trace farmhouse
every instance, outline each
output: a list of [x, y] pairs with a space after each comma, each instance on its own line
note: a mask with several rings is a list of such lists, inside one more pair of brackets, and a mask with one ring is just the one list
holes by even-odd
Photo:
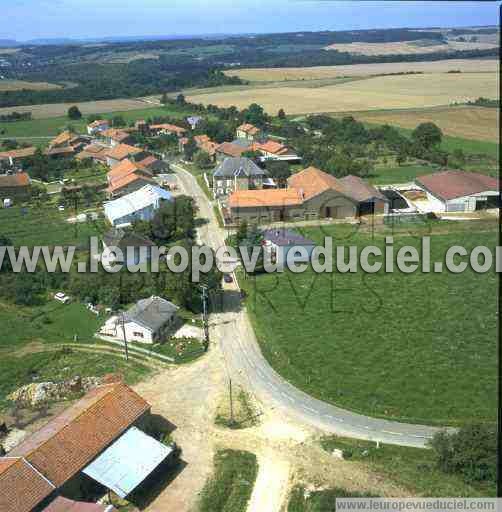
[[150, 172], [132, 161], [126, 159], [116, 166], [107, 174], [108, 186], [107, 192], [110, 197], [116, 197], [133, 192], [141, 188], [146, 185], [156, 185]]
[[428, 199], [433, 211], [440, 212], [471, 212], [491, 208], [497, 208], [500, 204], [500, 196], [499, 181], [495, 178], [478, 173], [450, 170], [423, 176], [416, 178], [416, 185], [426, 192]]
[[216, 157], [218, 161], [222, 161], [226, 158], [231, 157], [237, 158], [242, 156], [242, 154], [249, 150], [249, 146], [237, 144], [234, 140], [234, 142], [224, 142], [215, 149]]
[[23, 172], [17, 172], [19, 173], [7, 174], [0, 174], [0, 199], [11, 198], [18, 198], [20, 199], [29, 197], [31, 184], [30, 179], [28, 174]]
[[87, 132], [90, 136], [94, 136], [109, 129], [110, 125], [108, 120], [95, 120], [95, 121], [87, 125]]
[[155, 213], [161, 206], [165, 202], [173, 199], [171, 194], [158, 186], [146, 185], [135, 191], [115, 200], [105, 203], [104, 208], [105, 216], [112, 226], [117, 226], [130, 223], [136, 220], [149, 221], [152, 219]]
[[196, 128], [201, 121], [203, 120], [202, 117], [198, 116], [191, 116], [186, 118], [187, 123], [191, 126], [192, 130], [196, 129]]
[[118, 144], [111, 148], [107, 153], [107, 165], [112, 167], [118, 164], [122, 161], [126, 159], [134, 160], [141, 159], [145, 158], [147, 156], [143, 149], [133, 146], [126, 144]]
[[236, 137], [242, 139], [246, 139], [252, 141], [260, 140], [258, 139], [262, 136], [262, 131], [257, 127], [249, 123], [245, 123], [236, 128]]
[[384, 214], [388, 208], [386, 199], [380, 192], [359, 178], [352, 176], [348, 177], [343, 181], [312, 166], [291, 176], [288, 180], [288, 188], [284, 190], [236, 190], [230, 197], [228, 203], [229, 210], [227, 214], [229, 222], [238, 223], [243, 220], [260, 223], [272, 221], [301, 220], [324, 218], [341, 219], [354, 219], [359, 216], [370, 214]]
[[5, 512], [29, 512], [33, 510], [66, 510], [56, 507], [72, 505], [77, 510], [90, 511], [108, 511], [114, 508], [104, 506], [98, 508], [72, 500], [95, 500], [103, 496], [108, 489], [124, 499], [162, 463], [174, 457], [174, 448], [163, 445], [145, 433], [150, 427], [150, 405], [122, 382], [112, 382], [100, 386], [88, 392], [84, 397], [68, 408], [9, 452], [8, 456], [0, 458], [0, 511]]
[[51, 150], [65, 148], [72, 148], [76, 150], [80, 149], [86, 141], [82, 136], [74, 133], [69, 130], [66, 130], [61, 133], [50, 141], [49, 146], [49, 151]]
[[286, 146], [278, 142], [269, 139], [263, 142], [256, 142], [252, 145], [250, 149], [254, 151], [259, 151], [262, 155], [262, 160], [279, 160], [283, 161], [296, 162], [302, 159], [292, 150]]
[[[216, 159], [216, 152], [219, 146], [220, 145], [212, 141], [208, 136], [204, 134], [205, 135], [198, 135], [193, 138], [195, 142], [198, 149], [205, 152], [210, 156], [213, 161]], [[184, 137], [179, 140], [179, 147], [180, 151], [183, 151], [184, 146], [189, 142], [189, 138]]]
[[75, 158], [80, 161], [87, 159], [91, 159], [96, 163], [107, 164], [107, 155], [109, 148], [101, 144], [94, 143], [84, 147], [82, 151]]
[[263, 247], [265, 251], [269, 252], [272, 261], [280, 262], [285, 265], [288, 255], [291, 251], [296, 252], [294, 249], [301, 248], [305, 250], [305, 254], [302, 258], [298, 252], [294, 260], [299, 263], [304, 262], [308, 262], [313, 251], [316, 245], [314, 241], [305, 238], [294, 231], [282, 228], [266, 230], [262, 233], [263, 237]]
[[116, 146], [120, 144], [134, 144], [134, 139], [131, 134], [127, 131], [122, 129], [110, 128], [110, 129], [100, 132], [99, 131], [97, 135], [102, 142], [110, 147]]
[[251, 159], [235, 157], [237, 158], [227, 158], [217, 167], [213, 173], [213, 196], [218, 197], [225, 196], [239, 190], [262, 189], [267, 180], [267, 171], [260, 168]]
[[137, 164], [143, 168], [149, 171], [153, 174], [161, 173], [162, 172], [168, 170], [169, 167], [167, 163], [151, 155], [149, 155], [141, 159], [136, 159]]
[[177, 313], [179, 308], [171, 302], [155, 296], [149, 298], [140, 300], [123, 315], [123, 323], [121, 317], [117, 316], [111, 317], [100, 330], [100, 333], [109, 336], [122, 338], [124, 335], [128, 342], [134, 341], [142, 343], [151, 344], [164, 341], [169, 332], [174, 328], [178, 320]]
[[19, 165], [25, 160], [34, 156], [37, 149], [34, 147], [29, 147], [27, 148], [22, 148], [4, 152], [0, 152], [0, 168], [11, 168]]

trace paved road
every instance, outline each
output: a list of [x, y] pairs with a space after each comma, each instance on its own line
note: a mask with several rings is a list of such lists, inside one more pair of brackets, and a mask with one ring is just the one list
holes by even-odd
[[[426, 442], [438, 429], [433, 427], [401, 423], [373, 418], [351, 412], [313, 398], [291, 385], [272, 369], [261, 353], [257, 340], [247, 314], [241, 307], [238, 285], [226, 285], [224, 312], [212, 316], [212, 328], [213, 338], [219, 345], [223, 353], [229, 375], [251, 389], [258, 400], [266, 407], [273, 407], [306, 424], [341, 435], [406, 446], [424, 447]], [[192, 175], [177, 165], [173, 165], [186, 193], [196, 198], [201, 217], [210, 221], [199, 229], [200, 240], [214, 249], [223, 246], [225, 233], [218, 225], [211, 204]]]

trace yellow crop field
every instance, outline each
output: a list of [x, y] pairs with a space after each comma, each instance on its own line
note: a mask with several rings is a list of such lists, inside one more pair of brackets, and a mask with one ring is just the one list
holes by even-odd
[[234, 105], [239, 108], [244, 108], [255, 102], [263, 106], [268, 113], [276, 114], [279, 108], [283, 108], [288, 114], [359, 111], [420, 108], [449, 105], [455, 102], [461, 103], [481, 97], [498, 98], [498, 75], [493, 73], [438, 74], [383, 76], [348, 82], [316, 88], [280, 86], [222, 92], [218, 92], [208, 89], [189, 96], [188, 100], [196, 103], [213, 104], [225, 107]]
[[224, 71], [229, 76], [237, 76], [244, 80], [264, 82], [302, 80], [315, 80], [335, 78], [346, 76], [363, 76], [404, 72], [445, 73], [451, 70], [459, 70], [463, 72], [498, 72], [499, 64], [497, 59], [452, 59], [447, 60], [416, 62], [408, 62], [361, 64], [334, 66], [325, 66], [290, 68], [254, 68], [231, 70]]
[[32, 82], [16, 80], [0, 80], [0, 92], [7, 91], [12, 91], [25, 89], [30, 90], [45, 90], [58, 89], [62, 88], [60, 85], [43, 82]]
[[445, 134], [462, 138], [498, 142], [498, 112], [496, 108], [471, 107], [451, 107], [446, 108], [418, 111], [386, 112], [379, 112], [355, 114], [356, 118], [361, 121], [381, 124], [385, 123], [411, 129], [424, 122], [433, 122], [440, 127]]

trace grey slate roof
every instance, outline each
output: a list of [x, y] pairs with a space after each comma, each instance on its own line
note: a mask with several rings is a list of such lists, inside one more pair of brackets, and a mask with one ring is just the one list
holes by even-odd
[[278, 246], [299, 245], [297, 246], [306, 245], [315, 245], [314, 241], [305, 238], [296, 232], [291, 230], [280, 228], [282, 229], [272, 229], [263, 231], [263, 240], [271, 242]]
[[155, 332], [158, 329], [175, 314], [178, 309], [178, 307], [172, 303], [159, 297], [153, 296], [149, 298], [140, 300], [125, 313], [125, 319], [128, 321], [134, 322]]
[[268, 175], [267, 171], [260, 168], [250, 159], [243, 157], [239, 158], [235, 157], [229, 157], [224, 160], [216, 169], [213, 174], [213, 177], [217, 177], [232, 178], [237, 175], [242, 175], [250, 177], [253, 176], [263, 176]]
[[107, 247], [117, 247], [124, 251], [128, 247], [146, 247], [155, 245], [152, 241], [133, 232], [126, 232], [119, 228], [112, 228], [103, 235], [103, 240]]
[[339, 179], [345, 188], [348, 196], [351, 197], [359, 202], [364, 202], [373, 199], [378, 199], [382, 201], [388, 201], [388, 199], [377, 189], [358, 176], [350, 175]]

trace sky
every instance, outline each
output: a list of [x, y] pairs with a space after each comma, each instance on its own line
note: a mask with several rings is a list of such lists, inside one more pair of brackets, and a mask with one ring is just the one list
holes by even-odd
[[15, 39], [19, 41], [37, 38], [90, 38], [114, 36], [152, 36], [259, 33], [402, 27], [498, 25], [499, 2], [373, 1], [289, 0], [138, 0], [134, 1], [120, 0], [0, 0], [0, 39]]

